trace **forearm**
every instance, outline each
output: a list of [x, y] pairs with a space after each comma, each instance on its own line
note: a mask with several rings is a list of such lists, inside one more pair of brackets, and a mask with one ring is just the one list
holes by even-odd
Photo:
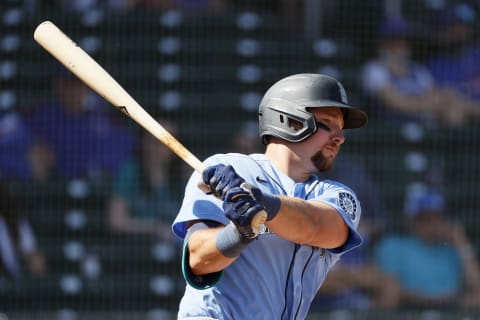
[[135, 218], [130, 211], [127, 202], [122, 198], [118, 196], [114, 196], [110, 201], [108, 208], [108, 222], [110, 227], [112, 231], [119, 232], [136, 234], [140, 233], [145, 234], [156, 234], [156, 225], [155, 221]]
[[323, 203], [316, 201], [307, 201], [292, 197], [281, 196], [281, 205], [280, 210], [273, 220], [267, 222], [266, 226], [279, 236], [285, 239], [296, 243], [305, 244], [325, 248], [335, 248], [340, 246], [346, 241], [348, 234], [348, 228], [338, 212], [333, 208]]
[[237, 258], [229, 258], [222, 254], [217, 247], [216, 239], [218, 234], [225, 226], [219, 226], [221, 227], [209, 228], [196, 231], [188, 238], [189, 262], [190, 268], [194, 274], [199, 275], [221, 271], [230, 265]]
[[318, 293], [319, 295], [328, 294], [338, 294], [345, 290], [349, 289], [353, 286], [350, 280], [350, 269], [339, 265], [335, 265], [335, 267], [329, 271], [329, 272], [321, 286]]
[[387, 106], [388, 106], [399, 111], [410, 113], [416, 113], [423, 110], [423, 111], [434, 110], [439, 109], [441, 105], [441, 99], [435, 94], [434, 90], [425, 93], [421, 95], [404, 94], [392, 88], [386, 88], [379, 92], [380, 100]]
[[470, 244], [466, 244], [458, 248], [461, 261], [464, 272], [464, 281], [467, 288], [467, 291], [480, 293], [480, 268], [474, 250]]
[[42, 252], [36, 250], [31, 253], [28, 254], [24, 257], [26, 265], [30, 272], [35, 275], [39, 275], [45, 273], [46, 269], [46, 266], [45, 257]]
[[430, 297], [420, 293], [403, 290], [401, 294], [401, 300], [408, 305], [419, 307], [437, 307], [442, 306], [444, 307], [454, 303], [457, 297], [453, 294], [449, 295]]

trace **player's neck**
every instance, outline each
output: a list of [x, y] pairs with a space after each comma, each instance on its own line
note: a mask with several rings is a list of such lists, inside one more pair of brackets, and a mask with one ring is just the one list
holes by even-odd
[[267, 145], [265, 153], [266, 158], [268, 159], [273, 166], [296, 182], [304, 182], [310, 177], [310, 173], [301, 171], [301, 166], [298, 165], [298, 161], [297, 156], [293, 153], [291, 149], [281, 143], [272, 142]]

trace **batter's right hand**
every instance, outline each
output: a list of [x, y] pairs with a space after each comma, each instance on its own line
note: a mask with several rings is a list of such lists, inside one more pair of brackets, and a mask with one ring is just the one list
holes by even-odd
[[220, 199], [224, 199], [227, 192], [233, 188], [238, 187], [242, 184], [245, 180], [236, 173], [232, 166], [226, 166], [222, 164], [212, 166], [208, 167], [202, 172], [202, 178], [203, 182], [210, 188], [210, 192]]
[[265, 209], [252, 195], [250, 192], [240, 187], [234, 187], [226, 193], [223, 208], [226, 216], [234, 223], [241, 235], [247, 238], [253, 238], [257, 235], [252, 226], [252, 221], [256, 214]]

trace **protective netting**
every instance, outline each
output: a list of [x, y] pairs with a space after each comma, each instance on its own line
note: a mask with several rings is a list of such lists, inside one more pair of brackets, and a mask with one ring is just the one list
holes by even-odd
[[[348, 131], [333, 176], [353, 188], [362, 202], [365, 227], [379, 228], [365, 237], [366, 258], [375, 260], [377, 243], [386, 235], [406, 232], [405, 218], [418, 213], [415, 208], [439, 209], [460, 227], [443, 226], [441, 247], [455, 243], [458, 257], [471, 244], [475, 258], [480, 244], [478, 212], [480, 83], [480, 50], [478, 46], [478, 5], [477, 1], [390, 0], [376, 1], [234, 1], [43, 1], [2, 1], [0, 3], [0, 173], [2, 192], [11, 198], [0, 203], [0, 242], [4, 248], [12, 238], [14, 251], [3, 248], [0, 271], [0, 319], [173, 319], [185, 286], [180, 269], [181, 244], [168, 229], [181, 203], [184, 184], [193, 170], [149, 137], [133, 122], [75, 79], [33, 40], [33, 30], [42, 21], [51, 20], [103, 66], [141, 105], [201, 160], [216, 152], [263, 152], [257, 140], [257, 107], [264, 92], [274, 82], [290, 74], [308, 72], [329, 74], [344, 84], [351, 104], [365, 110], [371, 119], [365, 129]], [[479, 292], [474, 270], [465, 283], [465, 265], [459, 264], [454, 271], [438, 271], [438, 265], [419, 265], [419, 272], [446, 273], [456, 279], [444, 280], [452, 286], [435, 295], [456, 296], [446, 302], [419, 305], [404, 299], [390, 309], [377, 305], [382, 286], [376, 282], [352, 290], [341, 300], [336, 292], [313, 303], [311, 318], [346, 319], [415, 319], [420, 314], [436, 320], [475, 315], [476, 304], [464, 309], [465, 296]], [[31, 228], [15, 227], [23, 225], [14, 215], [26, 217]], [[413, 263], [407, 249], [399, 261]], [[439, 193], [441, 200], [429, 199], [430, 191]], [[349, 263], [354, 273], [361, 259]]]

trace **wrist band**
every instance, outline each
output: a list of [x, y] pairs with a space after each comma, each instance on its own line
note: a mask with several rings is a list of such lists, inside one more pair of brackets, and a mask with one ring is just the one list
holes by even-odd
[[247, 245], [251, 243], [254, 239], [247, 238], [241, 235], [234, 224], [230, 223], [224, 228], [218, 232], [216, 239], [216, 244], [217, 248], [225, 257], [232, 258], [239, 256], [241, 252]]
[[278, 213], [280, 209], [281, 205], [281, 201], [279, 197], [275, 195], [270, 194], [261, 192], [261, 190], [257, 188], [252, 188], [252, 193], [256, 200], [260, 202], [264, 207], [266, 212], [267, 212], [267, 221], [269, 221], [273, 219]]

